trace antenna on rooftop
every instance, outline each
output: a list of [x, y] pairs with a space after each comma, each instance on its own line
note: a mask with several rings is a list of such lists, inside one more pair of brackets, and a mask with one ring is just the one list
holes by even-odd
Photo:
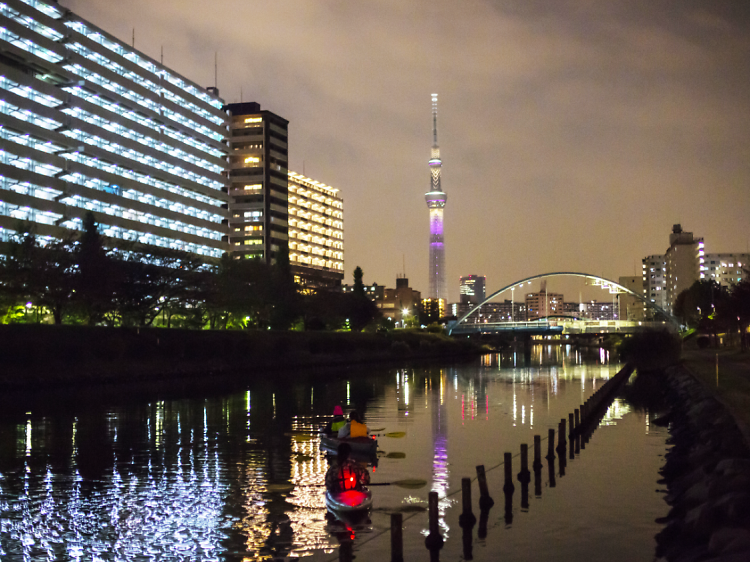
[[163, 66], [164, 63], [164, 49], [162, 44], [161, 49], [161, 61], [160, 61]]
[[215, 73], [214, 88], [218, 88], [217, 78], [218, 74], [218, 53], [219, 52], [215, 51]]
[[132, 31], [132, 46], [134, 49], [135, 43], [135, 28], [133, 28]]
[[403, 273], [404, 277], [406, 277], [405, 266], [405, 254], [402, 253], [402, 263]]

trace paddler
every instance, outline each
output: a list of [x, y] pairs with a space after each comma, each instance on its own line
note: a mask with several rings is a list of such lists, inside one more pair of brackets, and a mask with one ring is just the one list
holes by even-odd
[[356, 410], [350, 411], [349, 422], [344, 425], [339, 431], [337, 437], [341, 439], [342, 438], [368, 437], [368, 428], [361, 420]]
[[330, 423], [325, 426], [324, 432], [330, 434], [332, 433], [337, 434], [341, 428], [345, 426], [347, 423], [346, 419], [343, 414], [343, 411], [340, 405], [335, 405], [333, 412], [333, 418]]
[[332, 492], [340, 492], [350, 490], [361, 490], [370, 483], [369, 472], [358, 463], [349, 457], [351, 450], [349, 443], [342, 443], [338, 446], [336, 462], [328, 470], [325, 477], [326, 488]]

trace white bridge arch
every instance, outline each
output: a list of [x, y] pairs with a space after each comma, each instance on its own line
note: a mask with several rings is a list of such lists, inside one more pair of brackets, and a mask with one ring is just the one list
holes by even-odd
[[526, 283], [539, 279], [562, 276], [583, 278], [593, 280], [595, 285], [598, 285], [604, 288], [616, 289], [615, 293], [625, 293], [633, 296], [646, 305], [662, 315], [679, 329], [680, 323], [676, 318], [666, 311], [635, 292], [615, 282], [602, 277], [586, 273], [572, 272], [554, 272], [536, 275], [517, 281], [502, 288], [494, 292], [468, 312], [460, 317], [456, 321], [449, 324], [448, 331], [449, 334], [460, 324], [478, 310], [485, 304], [506, 291], [521, 287]]

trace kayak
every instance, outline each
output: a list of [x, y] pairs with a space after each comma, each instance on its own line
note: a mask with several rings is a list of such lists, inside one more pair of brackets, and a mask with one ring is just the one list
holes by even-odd
[[320, 433], [320, 448], [325, 451], [333, 455], [337, 455], [338, 446], [342, 443], [347, 443], [351, 446], [351, 450], [354, 455], [371, 457], [376, 456], [378, 443], [376, 439], [368, 437], [344, 438], [340, 438], [324, 433]]
[[325, 498], [327, 508], [333, 511], [344, 512], [352, 512], [365, 510], [372, 506], [373, 500], [371, 491], [365, 487], [363, 490], [349, 490], [341, 492], [332, 492], [327, 490]]

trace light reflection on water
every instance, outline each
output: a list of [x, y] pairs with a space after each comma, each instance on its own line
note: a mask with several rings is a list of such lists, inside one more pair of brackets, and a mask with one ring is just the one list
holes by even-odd
[[[543, 434], [618, 371], [610, 362], [608, 354], [555, 346], [536, 346], [527, 365], [522, 353], [488, 355], [469, 365], [399, 369], [381, 369], [313, 383], [296, 384], [264, 382], [230, 395], [107, 406], [96, 404], [79, 405], [72, 411], [49, 411], [0, 424], [0, 555], [3, 559], [36, 560], [225, 559], [266, 559], [309, 556], [323, 560], [332, 558], [340, 536], [353, 534], [356, 542], [389, 528], [388, 512], [411, 506], [426, 506], [427, 491], [439, 493], [440, 529], [447, 541], [444, 552], [450, 552], [459, 507], [455, 493], [463, 476], [473, 476], [476, 464], [496, 465], [504, 451], [517, 451], [519, 443], [530, 443], [534, 433]], [[429, 482], [425, 489], [407, 490], [394, 486], [374, 488], [376, 504], [370, 519], [358, 526], [327, 520], [322, 486], [328, 462], [314, 433], [337, 404], [349, 404], [364, 413], [369, 427], [407, 433], [403, 438], [380, 437], [383, 455], [372, 477], [374, 483], [421, 477]], [[404, 537], [408, 547], [423, 553], [423, 537], [427, 532], [426, 514], [413, 515], [414, 529]], [[630, 413], [629, 405], [618, 398], [608, 410], [603, 425], [615, 425]], [[387, 555], [388, 536], [368, 543], [369, 552]]]

